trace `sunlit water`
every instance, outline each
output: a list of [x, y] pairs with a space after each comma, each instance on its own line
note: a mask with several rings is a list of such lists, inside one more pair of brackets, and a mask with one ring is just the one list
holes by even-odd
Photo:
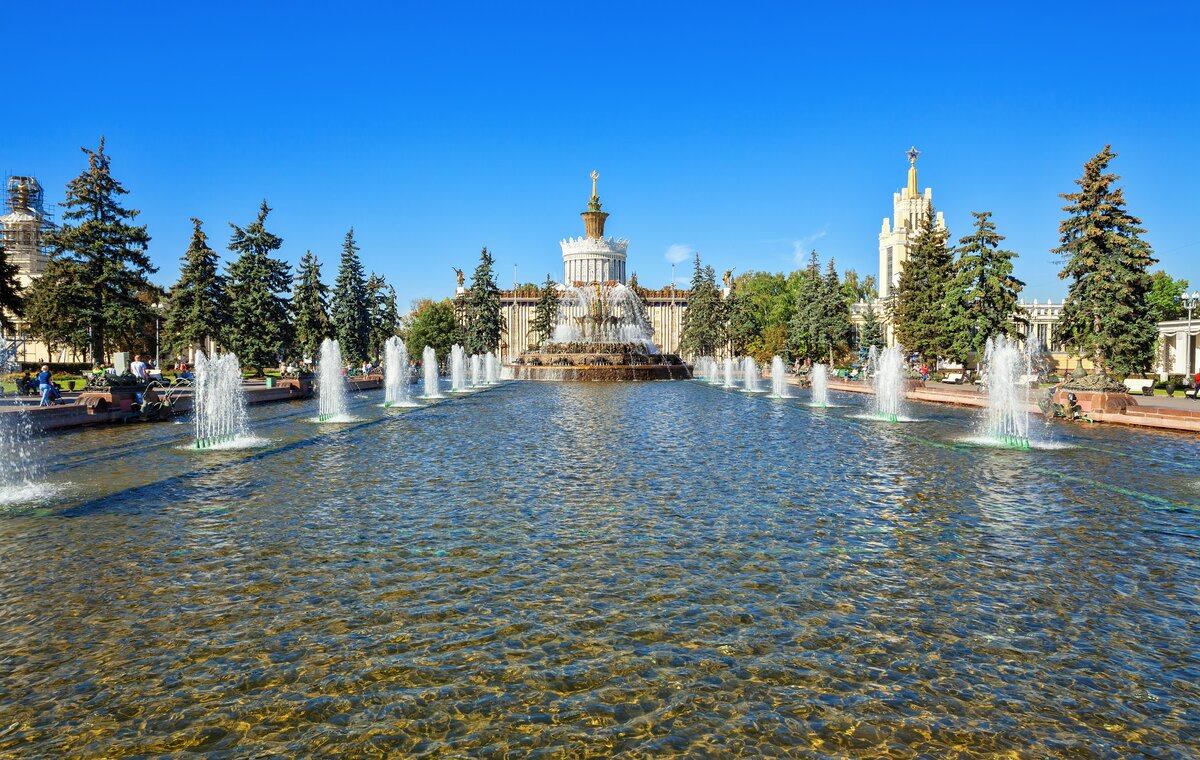
[[208, 756], [778, 756], [1188, 756], [1200, 752], [1200, 490], [1200, 444], [1193, 438], [1061, 425], [1055, 431], [1076, 444], [1058, 451], [1020, 452], [959, 444], [975, 419], [970, 411], [914, 404], [925, 422], [896, 427], [852, 419], [867, 399], [837, 393], [848, 409], [812, 410], [801, 399], [775, 400], [695, 383], [512, 383], [411, 409], [381, 409], [382, 392], [355, 394], [348, 411], [361, 421], [337, 427], [310, 425], [316, 401], [250, 407], [251, 425], [272, 443], [263, 450], [190, 454], [188, 425], [121, 426], [43, 437], [46, 482], [87, 484], [36, 508], [0, 510], [0, 756], [110, 758], [198, 753]]

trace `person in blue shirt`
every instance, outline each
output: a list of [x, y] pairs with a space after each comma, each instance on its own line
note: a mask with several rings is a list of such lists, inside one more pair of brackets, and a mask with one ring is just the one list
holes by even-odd
[[36, 378], [41, 395], [41, 399], [40, 406], [49, 406], [53, 392], [53, 388], [51, 382], [51, 375], [48, 365], [43, 365]]

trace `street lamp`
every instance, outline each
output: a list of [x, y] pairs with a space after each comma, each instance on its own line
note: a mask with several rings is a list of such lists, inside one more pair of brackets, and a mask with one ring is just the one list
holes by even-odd
[[1187, 310], [1187, 333], [1185, 342], [1187, 353], [1187, 359], [1186, 363], [1188, 379], [1192, 379], [1193, 358], [1194, 350], [1192, 347], [1192, 321], [1193, 311], [1200, 302], [1200, 292], [1194, 291], [1190, 294], [1184, 293], [1179, 296], [1181, 303]]
[[155, 311], [156, 326], [155, 345], [155, 368], [161, 372], [160, 355], [160, 320], [162, 304], [157, 302], [151, 305]]

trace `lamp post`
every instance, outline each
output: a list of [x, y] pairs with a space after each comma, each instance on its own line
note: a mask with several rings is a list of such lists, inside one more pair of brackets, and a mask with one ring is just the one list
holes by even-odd
[[160, 321], [162, 304], [157, 302], [151, 305], [155, 310], [156, 331], [155, 338], [155, 368], [161, 372], [160, 357]]
[[1194, 291], [1190, 294], [1184, 293], [1179, 296], [1181, 303], [1187, 310], [1187, 333], [1185, 342], [1187, 354], [1186, 366], [1188, 379], [1192, 380], [1193, 357], [1194, 351], [1192, 347], [1192, 323], [1193, 311], [1200, 302], [1200, 292]]

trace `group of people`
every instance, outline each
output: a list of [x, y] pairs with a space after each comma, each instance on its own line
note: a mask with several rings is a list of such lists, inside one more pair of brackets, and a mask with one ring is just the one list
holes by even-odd
[[16, 382], [18, 392], [25, 395], [31, 395], [35, 393], [41, 393], [40, 406], [47, 406], [62, 403], [61, 391], [57, 383], [53, 382], [51, 373], [48, 365], [42, 365], [40, 370], [34, 377], [27, 371]]

